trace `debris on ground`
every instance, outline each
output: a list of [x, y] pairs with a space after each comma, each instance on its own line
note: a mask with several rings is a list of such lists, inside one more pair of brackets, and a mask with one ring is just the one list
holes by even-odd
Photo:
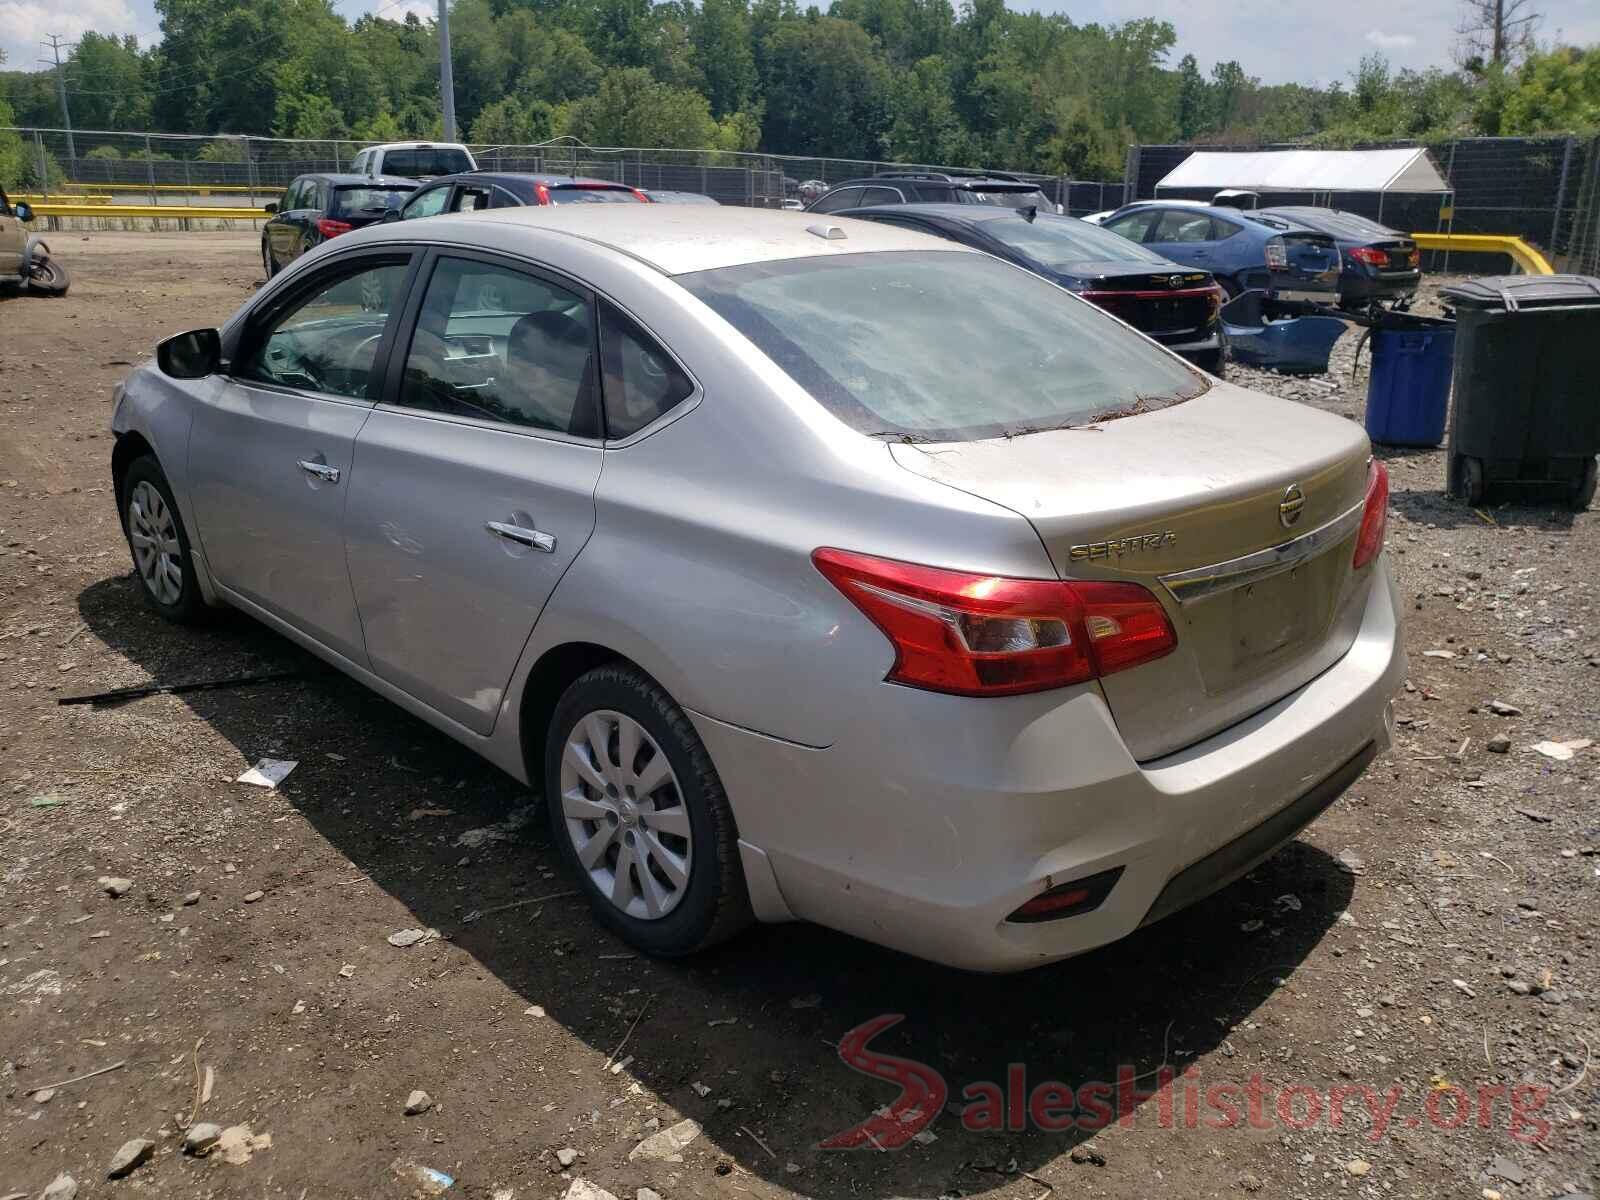
[[298, 765], [297, 760], [282, 760], [264, 757], [238, 777], [235, 782], [274, 790]]
[[452, 1187], [455, 1182], [454, 1178], [445, 1172], [424, 1165], [397, 1159], [391, 1166], [392, 1171], [400, 1181], [412, 1187], [417, 1195], [428, 1197], [441, 1195]]
[[614, 1194], [600, 1187], [581, 1177], [574, 1178], [562, 1196], [562, 1200], [619, 1200]]
[[702, 1131], [700, 1123], [692, 1119], [684, 1119], [644, 1139], [631, 1150], [628, 1156], [630, 1160], [647, 1159], [671, 1162], [682, 1162], [681, 1151], [699, 1137]]
[[466, 830], [457, 837], [454, 845], [471, 850], [477, 850], [491, 844], [508, 841], [534, 821], [537, 814], [536, 806], [529, 805], [514, 810], [502, 820], [492, 825]]
[[1070, 1161], [1080, 1165], [1091, 1165], [1101, 1167], [1106, 1166], [1107, 1160], [1103, 1152], [1093, 1142], [1083, 1142], [1073, 1147], [1069, 1154]]
[[1558, 761], [1570, 761], [1578, 751], [1588, 748], [1594, 744], [1593, 740], [1584, 738], [1557, 742], [1548, 740], [1539, 742], [1531, 747], [1532, 750], [1548, 758]]
[[107, 1179], [122, 1179], [150, 1159], [155, 1149], [155, 1142], [147, 1138], [135, 1138], [124, 1142], [112, 1157], [107, 1169]]
[[105, 893], [113, 898], [120, 898], [128, 893], [134, 887], [134, 880], [122, 877], [113, 877], [101, 876], [98, 881], [100, 887]]
[[272, 1144], [272, 1134], [255, 1135], [248, 1124], [241, 1124], [222, 1129], [215, 1149], [226, 1163], [241, 1165], [249, 1161], [256, 1152], [270, 1148]]
[[419, 1089], [411, 1092], [407, 1098], [404, 1107], [404, 1115], [420, 1115], [425, 1113], [433, 1107], [433, 1101], [427, 1092]]
[[185, 1153], [195, 1156], [205, 1156], [218, 1144], [222, 1134], [222, 1127], [216, 1123], [202, 1122], [190, 1126], [185, 1134], [182, 1147]]
[[66, 1173], [60, 1173], [44, 1189], [37, 1200], [76, 1200], [80, 1188], [74, 1177]]

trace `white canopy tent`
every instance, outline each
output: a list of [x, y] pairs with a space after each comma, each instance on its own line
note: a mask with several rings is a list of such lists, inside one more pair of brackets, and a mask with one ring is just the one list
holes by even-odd
[[1391, 149], [1337, 151], [1297, 150], [1238, 152], [1195, 151], [1155, 186], [1158, 198], [1164, 191], [1243, 189], [1264, 193], [1307, 193], [1330, 197], [1335, 193], [1363, 192], [1415, 194], [1449, 194], [1453, 190], [1424, 147]]

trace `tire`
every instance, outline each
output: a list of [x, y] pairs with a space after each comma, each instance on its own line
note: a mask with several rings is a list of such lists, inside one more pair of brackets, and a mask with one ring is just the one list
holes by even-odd
[[200, 622], [207, 611], [198, 583], [189, 540], [169, 484], [154, 456], [144, 455], [131, 463], [124, 477], [118, 501], [122, 524], [129, 546], [139, 590], [147, 606], [167, 620], [185, 625]]
[[1470, 505], [1477, 506], [1483, 502], [1486, 490], [1485, 485], [1484, 466], [1481, 459], [1471, 456], [1464, 456], [1461, 460], [1461, 486], [1463, 498]]
[[262, 247], [262, 256], [266, 279], [269, 281], [279, 273], [281, 269], [277, 263], [267, 240], [263, 238]]
[[1600, 462], [1591, 456], [1586, 462], [1581, 480], [1575, 485], [1570, 498], [1572, 507], [1577, 511], [1586, 511], [1590, 506], [1595, 496], [1597, 488], [1597, 471], [1600, 471]]
[[[682, 957], [729, 939], [752, 921], [732, 812], [709, 755], [684, 712], [659, 685], [633, 667], [615, 665], [596, 668], [577, 679], [560, 698], [547, 731], [544, 758], [544, 790], [551, 835], [601, 923], [638, 950], [660, 957]], [[632, 744], [631, 762], [623, 763], [625, 748]]]
[[1225, 378], [1227, 358], [1226, 352], [1222, 347], [1198, 356], [1193, 360], [1195, 365], [1201, 369], [1218, 378]]
[[26, 287], [28, 291], [36, 295], [55, 297], [65, 295], [70, 286], [70, 277], [65, 267], [52, 258], [47, 256], [33, 259]]

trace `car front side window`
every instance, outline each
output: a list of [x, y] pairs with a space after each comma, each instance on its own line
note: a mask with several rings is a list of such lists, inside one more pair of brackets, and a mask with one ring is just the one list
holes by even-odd
[[399, 404], [405, 407], [447, 415], [495, 421], [550, 432], [592, 437], [598, 434], [595, 406], [595, 342], [592, 309], [586, 298], [558, 284], [525, 272], [473, 259], [440, 257], [424, 295], [406, 360]]
[[840, 189], [821, 198], [809, 211], [820, 213], [832, 213], [857, 206], [863, 189], [856, 187]]
[[423, 190], [415, 195], [402, 209], [402, 219], [411, 219], [432, 216], [443, 212], [450, 196], [451, 188], [447, 185]]
[[400, 295], [408, 265], [406, 259], [385, 259], [344, 267], [319, 278], [310, 291], [246, 335], [245, 353], [232, 372], [238, 379], [362, 400], [376, 400], [380, 384], [373, 370], [391, 306]]

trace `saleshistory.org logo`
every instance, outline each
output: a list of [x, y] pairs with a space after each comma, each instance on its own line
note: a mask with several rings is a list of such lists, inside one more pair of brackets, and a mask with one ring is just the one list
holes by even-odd
[[[1234, 1081], [1201, 1082], [1198, 1065], [1180, 1072], [1168, 1065], [1138, 1074], [1131, 1065], [1117, 1067], [1115, 1082], [1091, 1081], [1076, 1086], [1051, 1079], [1028, 1086], [1026, 1064], [1010, 1063], [1003, 1083], [978, 1080], [961, 1089], [962, 1104], [951, 1106], [968, 1132], [1019, 1132], [1031, 1127], [1043, 1132], [1098, 1131], [1114, 1123], [1131, 1127], [1141, 1105], [1153, 1100], [1157, 1126], [1223, 1130], [1233, 1128], [1305, 1130], [1320, 1125], [1340, 1130], [1348, 1118], [1368, 1120], [1368, 1140], [1377, 1144], [1392, 1127], [1452, 1130], [1467, 1127], [1490, 1130], [1504, 1119], [1511, 1138], [1525, 1144], [1544, 1142], [1551, 1123], [1538, 1116], [1553, 1093], [1550, 1086], [1478, 1084], [1473, 1090], [1438, 1079], [1424, 1094], [1421, 1113], [1399, 1112], [1406, 1091], [1398, 1084], [1381, 1091], [1366, 1084], [1328, 1087], [1268, 1084], [1258, 1072], [1242, 1083]], [[915, 1140], [932, 1140], [927, 1131], [949, 1100], [949, 1087], [937, 1069], [918, 1061], [870, 1050], [871, 1040], [904, 1020], [904, 1014], [882, 1014], [849, 1030], [838, 1042], [839, 1057], [850, 1069], [901, 1088], [899, 1097], [864, 1120], [820, 1142], [818, 1148], [896, 1150]]]

